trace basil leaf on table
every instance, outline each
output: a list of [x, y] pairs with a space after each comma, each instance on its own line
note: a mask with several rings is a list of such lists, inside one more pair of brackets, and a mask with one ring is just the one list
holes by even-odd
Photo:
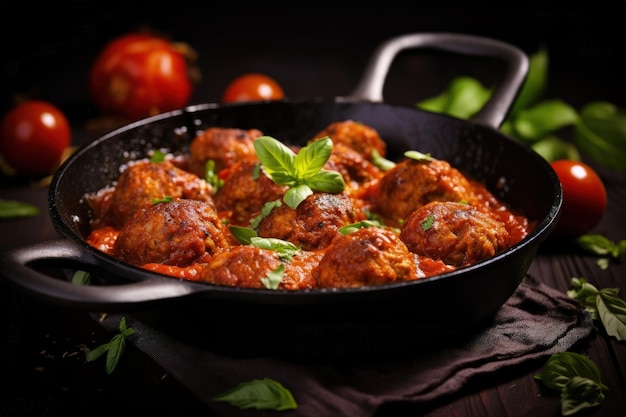
[[32, 204], [20, 201], [12, 200], [8, 200], [0, 199], [0, 219], [9, 219], [14, 218], [33, 217], [39, 215], [39, 208]]
[[446, 91], [435, 97], [420, 102], [416, 106], [421, 109], [434, 112], [447, 114], [462, 119], [468, 119], [477, 113], [489, 100], [491, 96], [491, 90], [485, 87], [477, 80], [471, 77], [465, 76], [453, 78]]
[[571, 352], [562, 352], [551, 355], [539, 374], [534, 375], [534, 379], [541, 381], [547, 388], [561, 392], [561, 411], [564, 416], [571, 415], [583, 409], [599, 405], [605, 398], [604, 391], [608, 391], [608, 387], [602, 383], [600, 372], [596, 364], [584, 355]]
[[260, 379], [256, 379], [249, 382], [239, 384], [238, 386], [222, 394], [217, 395], [213, 397], [213, 401], [224, 402], [242, 409], [246, 409], [255, 408], [259, 410], [274, 410], [279, 411], [293, 409], [297, 409], [298, 406], [291, 392], [278, 382], [269, 378]]

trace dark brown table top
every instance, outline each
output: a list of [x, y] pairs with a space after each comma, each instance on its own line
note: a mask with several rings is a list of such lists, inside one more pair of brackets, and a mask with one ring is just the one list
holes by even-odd
[[[194, 95], [193, 102], [217, 101], [227, 81], [243, 71], [256, 70], [275, 75], [290, 96], [335, 96], [349, 93], [376, 44], [392, 36], [419, 31], [453, 31], [497, 37], [518, 45], [529, 54], [545, 41], [554, 57], [548, 95], [562, 98], [577, 107], [590, 101], [603, 99], [626, 108], [626, 89], [622, 79], [615, 25], [624, 9], [623, 4], [611, 4], [612, 9], [601, 18], [591, 11], [591, 21], [583, 19], [586, 11], [575, 9], [563, 12], [537, 6], [522, 12], [522, 23], [506, 20], [506, 13], [472, 10], [449, 13], [443, 5], [413, 17], [395, 9], [359, 13], [339, 12], [263, 13], [259, 11], [219, 13], [207, 10], [170, 16], [143, 10], [133, 14], [119, 9], [82, 10], [79, 22], [62, 19], [54, 24], [36, 20], [41, 43], [15, 47], [1, 68], [3, 109], [9, 106], [9, 94], [29, 90], [58, 103], [71, 119], [76, 146], [97, 138], [98, 134], [85, 128], [95, 113], [85, 91], [85, 73], [98, 48], [110, 37], [144, 22], [158, 27], [198, 48], [204, 78]], [[123, 363], [113, 375], [106, 375], [101, 365], [85, 364], [81, 346], [103, 344], [111, 337], [85, 313], [45, 304], [1, 284], [0, 372], [5, 383], [0, 394], [0, 415], [71, 415], [98, 416], [122, 411], [159, 415], [214, 416], [214, 412], [166, 374], [152, 360], [130, 345]], [[470, 416], [559, 416], [560, 398], [532, 379], [542, 366], [535, 364], [505, 372], [471, 384], [454, 397], [420, 406], [391, 406], [381, 409], [377, 415]], [[626, 295], [626, 263], [612, 263], [608, 269], [598, 268], [595, 258], [551, 241], [542, 246], [529, 271], [547, 285], [566, 292], [573, 277], [584, 277], [599, 288], [616, 287]], [[0, 222], [0, 252], [57, 237], [47, 213], [47, 187], [4, 176], [1, 183], [0, 198], [30, 202], [42, 208], [38, 217]], [[596, 363], [609, 390], [601, 406], [580, 414], [588, 416], [626, 416], [626, 344], [601, 332], [578, 350]], [[421, 67], [417, 78], [405, 65], [391, 75], [387, 101], [414, 102], [438, 93], [455, 71], [487, 71], [474, 62], [451, 65], [447, 61], [424, 81]], [[626, 173], [617, 173], [598, 167], [608, 191], [608, 209], [601, 223], [593, 231], [616, 241], [626, 238]]]

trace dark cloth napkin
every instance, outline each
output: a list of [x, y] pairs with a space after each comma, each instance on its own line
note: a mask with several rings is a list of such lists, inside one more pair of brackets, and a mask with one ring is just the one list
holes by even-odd
[[[456, 393], [476, 379], [566, 350], [596, 332], [589, 314], [576, 302], [563, 293], [545, 285], [528, 274], [513, 295], [494, 316], [492, 322], [468, 336], [448, 341], [441, 345], [426, 343], [408, 353], [395, 354], [393, 347], [387, 352], [361, 350], [358, 355], [352, 355], [347, 347], [339, 348], [337, 354], [322, 352], [309, 359], [306, 354], [306, 342], [292, 345], [297, 354], [289, 354], [268, 346], [268, 340], [258, 335], [252, 336], [254, 340], [246, 340], [242, 337], [221, 335], [210, 325], [195, 323], [195, 329], [187, 329], [178, 333], [149, 324], [150, 318], [135, 314], [126, 314], [127, 323], [138, 332], [129, 340], [162, 367], [172, 377], [179, 381], [218, 414], [228, 416], [251, 416], [251, 410], [241, 410], [228, 404], [213, 401], [212, 397], [238, 385], [256, 379], [270, 378], [279, 382], [292, 392], [299, 408], [279, 413], [285, 416], [372, 416], [381, 404], [396, 402], [422, 403]], [[116, 331], [123, 314], [114, 313], [99, 321], [106, 330]], [[222, 341], [218, 348], [194, 340], [189, 334], [203, 335], [202, 339], [218, 338]], [[254, 415], [276, 415], [255, 410]], [[332, 329], [336, 336], [345, 329]], [[311, 328], [303, 328], [302, 333], [311, 333]], [[332, 346], [332, 335], [325, 335]], [[234, 355], [228, 352], [229, 344], [233, 349]], [[174, 327], [180, 328], [180, 317]], [[358, 340], [360, 347], [367, 340]]]

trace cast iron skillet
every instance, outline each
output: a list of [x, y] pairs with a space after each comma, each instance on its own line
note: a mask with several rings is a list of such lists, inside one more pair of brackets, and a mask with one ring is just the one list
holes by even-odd
[[[526, 76], [528, 65], [527, 57], [515, 47], [499, 41], [467, 35], [444, 33], [416, 33], [394, 38], [384, 43], [375, 51], [362, 79], [351, 96], [332, 99], [287, 99], [283, 101], [228, 105], [212, 104], [197, 105], [148, 118], [118, 129], [82, 147], [65, 162], [55, 174], [49, 189], [49, 212], [60, 239], [10, 251], [2, 255], [0, 272], [3, 278], [34, 296], [49, 302], [90, 311], [141, 311], [171, 301], [175, 306], [190, 305], [216, 319], [245, 314], [274, 320], [305, 319], [338, 321], [411, 320], [419, 331], [428, 334], [455, 331], [473, 326], [491, 317], [514, 292], [526, 273], [539, 247], [554, 227], [561, 209], [562, 193], [560, 182], [548, 163], [529, 148], [499, 132], [499, 127]], [[254, 128], [285, 142], [302, 144], [331, 122], [348, 119], [361, 121], [374, 127], [387, 142], [392, 158], [400, 156], [404, 150], [414, 149], [448, 161], [465, 173], [484, 182], [492, 192], [537, 221], [537, 228], [528, 237], [505, 252], [473, 266], [422, 280], [370, 287], [334, 290], [281, 291], [224, 287], [175, 279], [152, 273], [119, 261], [89, 246], [84, 240], [90, 228], [90, 215], [82, 196], [111, 184], [119, 174], [118, 166], [129, 160], [144, 157], [150, 149], [163, 148], [176, 152], [185, 152], [196, 132], [211, 126]], [[484, 109], [469, 122], [419, 110], [413, 107], [384, 104], [382, 96], [383, 84], [390, 65], [398, 52], [411, 48], [432, 48], [456, 53], [497, 58], [507, 65], [503, 80]], [[51, 266], [89, 271], [97, 281], [88, 286], [80, 286], [42, 272], [42, 268]]]

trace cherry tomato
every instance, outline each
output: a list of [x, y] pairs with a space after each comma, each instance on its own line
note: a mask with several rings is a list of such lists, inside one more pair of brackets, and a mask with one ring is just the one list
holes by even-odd
[[174, 44], [165, 39], [150, 34], [133, 33], [123, 35], [110, 41], [100, 53], [91, 67], [88, 83], [91, 97], [105, 115], [129, 118], [134, 120], [183, 107], [188, 104], [193, 88], [193, 82], [190, 76], [191, 70], [185, 51], [176, 48]]
[[582, 162], [564, 159], [555, 161], [551, 164], [561, 182], [563, 190], [563, 204], [560, 218], [555, 229], [555, 234], [574, 236], [582, 235], [588, 232], [600, 222], [606, 210], [607, 202], [606, 189], [599, 175], [589, 166]]
[[266, 75], [258, 73], [247, 73], [236, 78], [228, 85], [223, 94], [222, 98], [222, 102], [237, 102], [267, 100], [280, 100], [285, 97], [283, 89], [276, 80]]
[[71, 130], [69, 122], [63, 112], [57, 107], [47, 101], [37, 100], [27, 100], [14, 107], [3, 117], [0, 133], [0, 152], [8, 164], [19, 174], [35, 177], [49, 175], [59, 166], [64, 150], [71, 144]]

